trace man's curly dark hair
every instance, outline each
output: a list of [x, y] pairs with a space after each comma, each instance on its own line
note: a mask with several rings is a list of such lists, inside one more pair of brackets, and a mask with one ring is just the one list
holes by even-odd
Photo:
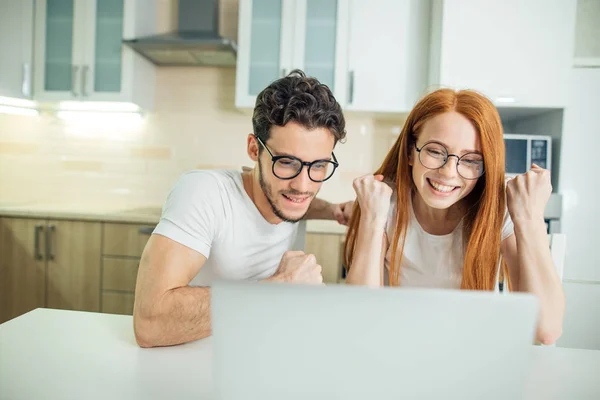
[[344, 140], [346, 135], [345, 126], [345, 120], [340, 106], [327, 85], [320, 83], [315, 77], [307, 77], [303, 71], [296, 69], [286, 76], [273, 82], [257, 96], [252, 120], [254, 133], [265, 143], [270, 136], [271, 126], [285, 126], [288, 122], [293, 121], [310, 130], [317, 128], [327, 128], [334, 135], [336, 143]]

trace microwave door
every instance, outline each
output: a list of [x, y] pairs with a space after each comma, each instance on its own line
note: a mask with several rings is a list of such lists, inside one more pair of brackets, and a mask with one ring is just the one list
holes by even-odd
[[525, 173], [529, 170], [529, 163], [531, 159], [531, 154], [528, 143], [528, 139], [524, 137], [507, 137], [505, 140], [505, 146], [506, 174], [509, 176], [514, 176]]
[[531, 139], [528, 139], [527, 142], [527, 160], [526, 171], [527, 171], [531, 168], [532, 162], [532, 143]]

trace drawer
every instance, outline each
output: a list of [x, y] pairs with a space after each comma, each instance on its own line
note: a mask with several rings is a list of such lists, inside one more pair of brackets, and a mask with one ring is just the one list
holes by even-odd
[[154, 226], [131, 224], [105, 223], [103, 233], [103, 254], [106, 255], [120, 256], [141, 257], [144, 248], [149, 238]]
[[139, 260], [135, 259], [128, 259], [103, 257], [102, 280], [102, 290], [134, 291], [136, 282]]
[[134, 295], [126, 293], [102, 292], [102, 312], [105, 313], [116, 314], [133, 315], [134, 301]]

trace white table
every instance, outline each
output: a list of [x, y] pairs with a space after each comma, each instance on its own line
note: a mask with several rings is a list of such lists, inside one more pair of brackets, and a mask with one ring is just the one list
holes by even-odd
[[[133, 333], [132, 317], [127, 316], [45, 309], [38, 309], [0, 325], [0, 400], [37, 399], [89, 399], [212, 399], [211, 350], [211, 338], [173, 347], [142, 349], [136, 345]], [[532, 362], [524, 399], [559, 399], [600, 399], [600, 351], [579, 350], [532, 346]], [[489, 390], [503, 390], [500, 379], [498, 387]]]

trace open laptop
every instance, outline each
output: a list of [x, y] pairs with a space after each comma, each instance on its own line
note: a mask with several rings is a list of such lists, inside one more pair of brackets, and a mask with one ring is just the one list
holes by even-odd
[[529, 294], [513, 294], [506, 296], [485, 292], [429, 289], [372, 288], [340, 285], [324, 286], [218, 281], [212, 285], [213, 373], [217, 398], [231, 400], [343, 399], [347, 400], [422, 399], [518, 399], [523, 386], [534, 336], [538, 307], [536, 299]]

